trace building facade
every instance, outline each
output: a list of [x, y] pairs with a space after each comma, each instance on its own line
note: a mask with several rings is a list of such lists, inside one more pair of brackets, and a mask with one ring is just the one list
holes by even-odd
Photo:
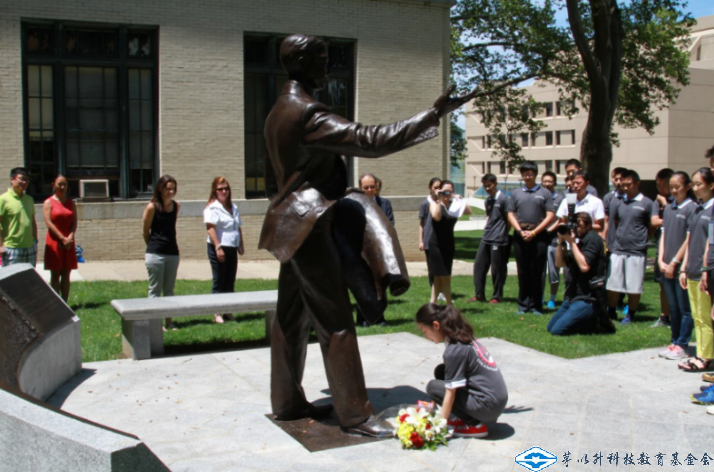
[[[0, 73], [0, 175], [8, 175], [12, 167], [25, 166], [31, 169], [33, 182], [29, 192], [39, 203], [52, 192], [50, 183], [57, 172], [65, 174], [76, 197], [81, 179], [108, 179], [112, 203], [79, 203], [80, 220], [77, 239], [89, 260], [120, 260], [142, 258], [141, 215], [158, 176], [169, 173], [179, 181], [177, 199], [183, 204], [178, 225], [182, 257], [205, 258], [205, 229], [201, 217], [213, 177], [223, 175], [229, 180], [243, 219], [248, 258], [272, 258], [267, 252], [257, 250], [258, 236], [267, 204], [263, 190], [263, 123], [285, 79], [277, 54], [281, 39], [296, 32], [320, 36], [328, 42], [332, 80], [318, 98], [343, 116], [368, 124], [387, 123], [408, 117], [430, 106], [447, 86], [449, 67], [449, 10], [454, 1], [380, 0], [276, 0], [264, 1], [236, 0], [128, 2], [96, 1], [1, 0], [0, 51], [4, 61]], [[346, 158], [352, 181], [366, 171], [382, 178], [384, 196], [397, 196], [396, 218], [403, 249], [409, 258], [418, 258], [416, 211], [430, 177], [448, 175], [448, 120], [443, 120], [438, 138], [381, 160]]]
[[[660, 122], [652, 136], [641, 128], [627, 129], [617, 126], [613, 129], [618, 135], [620, 147], [613, 147], [612, 167], [620, 166], [636, 170], [643, 180], [653, 180], [658, 170], [667, 167], [691, 173], [709, 162], [703, 158], [705, 151], [714, 145], [714, 31], [714, 15], [697, 19], [698, 24], [692, 28], [690, 50], [690, 84], [682, 88], [677, 101], [668, 108], [657, 112]], [[537, 118], [547, 124], [540, 132], [515, 136], [525, 158], [537, 162], [540, 173], [551, 169], [562, 178], [565, 173], [564, 164], [568, 159], [579, 158], [582, 135], [587, 119], [587, 112], [581, 108], [580, 113], [570, 119], [562, 112], [556, 87], [548, 83], [536, 82], [528, 87], [529, 94], [539, 101], [545, 103], [545, 109]], [[509, 173], [505, 164], [493, 156], [490, 142], [487, 136], [488, 131], [472, 108], [466, 115], [466, 132], [468, 143], [468, 155], [465, 166], [466, 194], [473, 194], [481, 185], [481, 177], [486, 173], [494, 173], [503, 181], [519, 182], [517, 169]]]

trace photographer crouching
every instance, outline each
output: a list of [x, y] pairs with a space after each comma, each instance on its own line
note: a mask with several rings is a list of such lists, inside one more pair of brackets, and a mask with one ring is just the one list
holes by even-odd
[[[565, 291], [565, 301], [549, 322], [547, 328], [550, 333], [555, 335], [586, 334], [598, 332], [614, 332], [615, 328], [606, 315], [606, 298], [603, 275], [605, 258], [603, 240], [592, 228], [592, 217], [586, 212], [578, 212], [575, 216], [575, 221], [560, 225], [558, 229], [558, 244], [556, 252], [556, 267], [567, 267], [570, 271], [571, 276]], [[568, 243], [573, 254], [568, 255]]]

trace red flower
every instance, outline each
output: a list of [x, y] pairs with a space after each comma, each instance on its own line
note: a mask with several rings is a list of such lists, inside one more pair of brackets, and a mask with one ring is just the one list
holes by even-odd
[[430, 430], [431, 428], [431, 424], [429, 423], [427, 423], [425, 427], [426, 430]]
[[404, 414], [399, 417], [399, 421], [400, 423], [404, 423], [407, 417], [409, 417], [409, 415], [408, 414]]
[[418, 433], [416, 432], [412, 432], [410, 439], [414, 446], [414, 447], [418, 449], [423, 447], [424, 443], [422, 439]]

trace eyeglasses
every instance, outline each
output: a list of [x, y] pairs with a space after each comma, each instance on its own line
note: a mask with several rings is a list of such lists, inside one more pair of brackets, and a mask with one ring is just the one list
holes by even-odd
[[230, 188], [228, 187], [221, 187], [216, 189], [217, 192], [224, 192], [224, 191], [226, 192], [230, 190]]
[[441, 192], [441, 195], [446, 196], [451, 196], [452, 194], [452, 192], [450, 191], [445, 191]]
[[19, 182], [24, 184], [29, 183], [29, 179], [23, 177], [17, 176], [14, 178]]

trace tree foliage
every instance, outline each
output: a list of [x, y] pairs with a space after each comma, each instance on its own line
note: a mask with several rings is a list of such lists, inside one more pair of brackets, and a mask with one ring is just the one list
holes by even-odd
[[462, 90], [478, 87], [482, 91], [473, 103], [489, 130], [492, 146], [499, 157], [514, 164], [522, 159], [519, 134], [537, 132], [544, 124], [534, 118], [544, 107], [515, 85], [531, 79], [554, 84], [557, 88], [562, 113], [570, 117], [584, 108], [588, 114], [588, 121], [581, 143], [581, 158], [593, 174], [593, 167], [604, 168], [597, 177], [599, 188], [607, 182], [607, 174], [616, 137], [612, 132], [613, 122], [627, 128], [641, 127], [652, 134], [658, 123], [656, 111], [675, 101], [681, 86], [688, 84], [688, 29], [693, 23], [691, 16], [684, 13], [682, 0], [459, 0], [452, 10], [452, 72]]

